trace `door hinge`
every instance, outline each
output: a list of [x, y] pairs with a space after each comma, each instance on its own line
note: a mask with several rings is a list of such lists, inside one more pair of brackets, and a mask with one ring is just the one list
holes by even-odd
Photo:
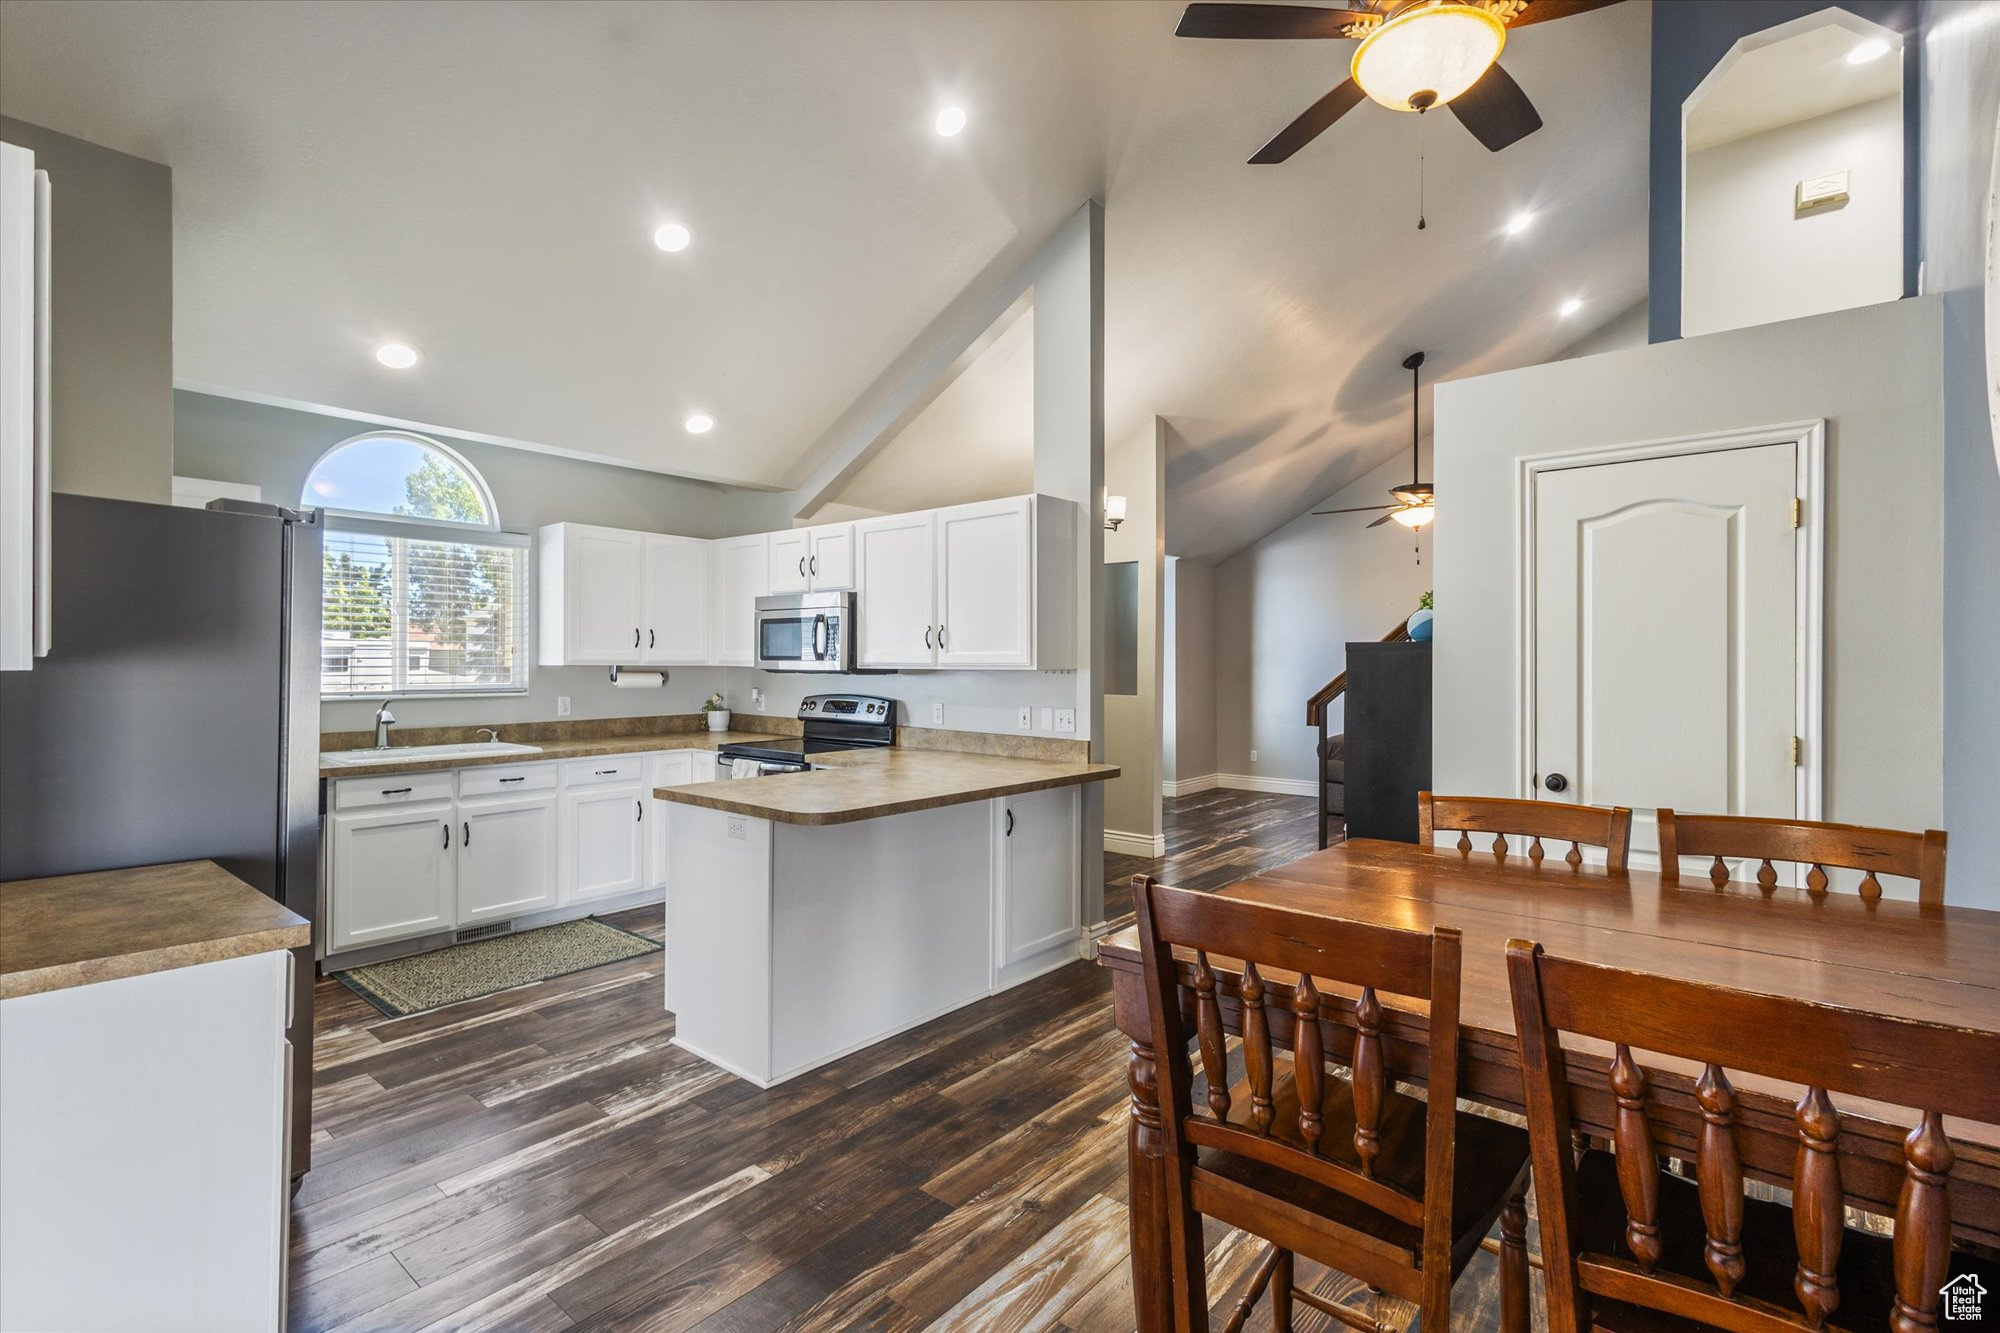
[[1801, 497], [1794, 497], [1791, 502], [1791, 526], [1795, 529], [1801, 528], [1803, 524], [1803, 501]]
[[1796, 735], [1791, 738], [1790, 747], [1791, 764], [1799, 767], [1802, 763], [1802, 739]]

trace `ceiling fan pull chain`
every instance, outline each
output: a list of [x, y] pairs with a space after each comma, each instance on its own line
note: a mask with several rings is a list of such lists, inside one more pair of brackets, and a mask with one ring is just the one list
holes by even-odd
[[1425, 134], [1426, 113], [1422, 110], [1418, 111], [1419, 143], [1419, 170], [1418, 177], [1419, 217], [1416, 228], [1421, 231], [1427, 227], [1424, 208]]

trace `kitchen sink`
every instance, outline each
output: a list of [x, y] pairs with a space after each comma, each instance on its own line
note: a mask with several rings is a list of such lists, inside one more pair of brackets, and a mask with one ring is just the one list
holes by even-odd
[[338, 752], [322, 752], [320, 758], [322, 765], [377, 765], [401, 760], [430, 762], [442, 760], [483, 758], [494, 756], [540, 754], [541, 747], [525, 744], [501, 742], [438, 745], [413, 745], [363, 749]]

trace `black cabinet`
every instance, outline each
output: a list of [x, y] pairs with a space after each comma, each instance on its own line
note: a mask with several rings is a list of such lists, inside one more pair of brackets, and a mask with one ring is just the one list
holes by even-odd
[[1403, 641], [1390, 643], [1350, 643], [1346, 646], [1348, 681], [1344, 702], [1346, 836], [1416, 842], [1418, 829], [1417, 793], [1430, 788], [1432, 745], [1432, 644]]

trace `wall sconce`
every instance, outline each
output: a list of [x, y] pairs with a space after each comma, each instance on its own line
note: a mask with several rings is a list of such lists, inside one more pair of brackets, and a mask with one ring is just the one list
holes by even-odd
[[1104, 526], [1107, 531], [1117, 531], [1126, 517], [1126, 496], [1106, 494], [1103, 501], [1104, 515]]

